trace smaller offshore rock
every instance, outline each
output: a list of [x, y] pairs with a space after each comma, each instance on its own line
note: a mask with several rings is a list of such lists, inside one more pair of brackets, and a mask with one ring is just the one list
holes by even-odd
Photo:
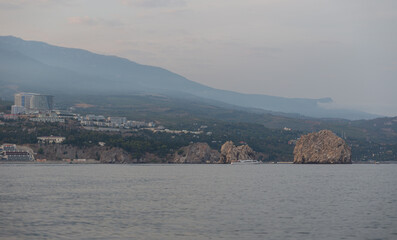
[[342, 164], [351, 163], [351, 150], [350, 148], [343, 139], [335, 135], [332, 131], [328, 130], [322, 130], [316, 133], [311, 133], [304, 135], [298, 140], [294, 149], [294, 163], [307, 164]]
[[202, 163], [216, 163], [219, 159], [219, 155], [220, 155], [218, 151], [211, 149], [211, 147], [206, 143], [195, 143], [185, 147], [183, 147], [180, 149], [175, 153], [173, 159], [169, 162], [174, 163], [193, 163], [197, 164]]
[[228, 163], [234, 162], [240, 160], [254, 160], [256, 157], [256, 152], [251, 149], [248, 145], [235, 146], [233, 142], [231, 141], [227, 141], [222, 145], [219, 163], [230, 164]]

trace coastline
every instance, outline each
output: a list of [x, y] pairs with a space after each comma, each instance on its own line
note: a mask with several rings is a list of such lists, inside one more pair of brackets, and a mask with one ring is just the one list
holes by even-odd
[[[149, 162], [145, 163], [141, 162], [137, 163], [111, 163], [101, 162], [97, 160], [91, 159], [87, 159], [84, 161], [74, 161], [72, 160], [68, 161], [58, 160], [36, 161], [0, 161], [0, 165], [3, 164], [38, 164], [36, 165], [45, 164], [83, 164], [81, 165], [88, 164], [101, 164], [105, 165], [112, 164], [121, 164], [140, 165], [144, 164], [165, 165], [187, 165], [185, 164], [194, 165], [232, 165], [230, 164], [208, 163], [163, 163]], [[387, 164], [397, 164], [397, 160], [395, 161], [372, 162], [353, 162], [350, 164], [294, 164], [293, 162], [263, 162], [259, 165], [266, 164], [270, 164], [274, 165], [278, 164], [287, 165], [351, 165], [351, 164], [355, 165], [360, 165], [364, 164], [368, 165]]]

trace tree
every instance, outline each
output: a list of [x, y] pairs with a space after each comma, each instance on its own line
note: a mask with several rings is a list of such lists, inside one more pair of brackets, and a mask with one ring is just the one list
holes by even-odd
[[39, 148], [37, 153], [40, 154], [44, 154], [44, 152], [43, 148]]

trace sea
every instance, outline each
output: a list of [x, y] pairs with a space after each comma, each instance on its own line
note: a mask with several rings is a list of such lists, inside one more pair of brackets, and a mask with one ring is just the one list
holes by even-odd
[[75, 164], [0, 164], [0, 239], [154, 239], [158, 240], [199, 239], [298, 239], [306, 240], [345, 239], [397, 239], [397, 164], [309, 165], [277, 164], [242, 165], [109, 165], [95, 164], [91, 165]]

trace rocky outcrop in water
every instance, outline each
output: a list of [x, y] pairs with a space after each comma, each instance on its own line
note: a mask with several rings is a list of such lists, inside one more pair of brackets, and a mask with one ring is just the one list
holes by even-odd
[[247, 145], [235, 146], [233, 142], [232, 141], [228, 141], [222, 145], [221, 150], [220, 158], [219, 162], [227, 164], [233, 162], [240, 160], [244, 160], [255, 159], [256, 157], [256, 152], [255, 152]]
[[343, 139], [337, 136], [332, 132], [328, 130], [323, 130], [317, 133], [312, 133], [302, 136], [297, 142], [294, 151], [294, 163], [309, 164], [336, 164], [351, 163], [351, 150], [350, 148]]
[[224, 144], [221, 149], [221, 153], [218, 151], [213, 149], [206, 143], [195, 143], [181, 148], [174, 153], [170, 154], [165, 157], [158, 156], [147, 152], [138, 158], [133, 158], [132, 154], [120, 148], [103, 146], [75, 146], [64, 144], [31, 144], [30, 146], [37, 155], [37, 159], [45, 159], [53, 161], [64, 161], [76, 159], [96, 160], [102, 163], [186, 163], [200, 164], [205, 163], [229, 163], [240, 160], [253, 159], [263, 160], [266, 156], [264, 154], [254, 152], [248, 145], [236, 146], [230, 141]]
[[183, 147], [180, 149], [175, 153], [173, 159], [169, 162], [172, 163], [197, 163], [195, 164], [202, 163], [215, 163], [219, 161], [219, 159], [220, 155], [218, 151], [211, 149], [211, 147], [206, 143], [195, 143], [185, 147]]

